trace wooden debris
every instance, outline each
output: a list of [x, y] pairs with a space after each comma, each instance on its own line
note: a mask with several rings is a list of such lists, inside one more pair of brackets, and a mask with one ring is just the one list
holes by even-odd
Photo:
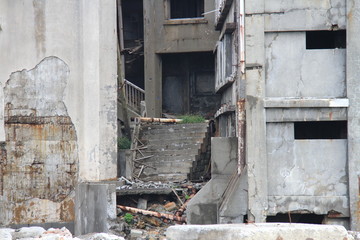
[[182, 122], [182, 119], [176, 119], [160, 118], [151, 118], [143, 117], [139, 117], [135, 119], [137, 120], [135, 121], [144, 122], [152, 122], [169, 123], [178, 123]]
[[160, 218], [163, 218], [175, 221], [182, 222], [186, 222], [186, 218], [180, 216], [176, 216], [171, 214], [160, 213], [158, 212], [145, 210], [136, 208], [119, 205], [116, 206], [121, 209], [123, 211], [134, 213], [141, 214], [148, 216], [152, 216]]
[[182, 216], [185, 211], [187, 207], [187, 205], [191, 199], [195, 196], [195, 193], [194, 193], [192, 194], [191, 194], [185, 203], [176, 211], [175, 216], [180, 217]]

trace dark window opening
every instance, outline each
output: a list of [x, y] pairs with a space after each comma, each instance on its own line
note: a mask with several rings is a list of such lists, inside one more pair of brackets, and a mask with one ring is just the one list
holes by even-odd
[[198, 18], [203, 17], [204, 7], [204, 0], [170, 0], [170, 17], [171, 19], [182, 18]]
[[295, 122], [294, 127], [295, 139], [347, 139], [347, 121], [319, 121], [317, 122]]
[[275, 216], [268, 216], [266, 220], [268, 222], [274, 222], [293, 223], [299, 223], [318, 224], [322, 224], [324, 219], [324, 215], [308, 214], [278, 214]]
[[336, 31], [307, 31], [306, 34], [306, 49], [329, 49], [342, 48], [346, 48], [346, 30], [340, 30]]

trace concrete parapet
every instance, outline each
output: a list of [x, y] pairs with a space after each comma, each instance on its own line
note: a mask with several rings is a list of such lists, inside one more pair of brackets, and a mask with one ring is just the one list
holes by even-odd
[[196, 195], [189, 203], [187, 209], [187, 222], [190, 224], [214, 224], [218, 223], [219, 219], [218, 215], [219, 201], [225, 190], [230, 179], [231, 174], [233, 174], [236, 169], [237, 157], [237, 138], [235, 137], [228, 138], [222, 137], [211, 138], [211, 161], [212, 171], [211, 169], [212, 178]]
[[281, 223], [264, 223], [260, 224], [239, 224], [217, 225], [181, 225], [169, 227], [166, 234], [168, 240], [204, 240], [215, 239], [230, 240], [234, 239], [251, 240], [275, 239], [280, 240], [321, 240], [325, 239], [340, 240], [353, 240], [354, 238], [350, 235], [348, 233], [345, 228], [341, 226], [329, 225], [296, 224]]

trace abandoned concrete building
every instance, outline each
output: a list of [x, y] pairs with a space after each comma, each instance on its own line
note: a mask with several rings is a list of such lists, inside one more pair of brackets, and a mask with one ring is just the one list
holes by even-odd
[[[211, 178], [187, 205], [187, 220], [188, 224], [262, 222], [293, 222], [343, 225], [348, 229], [359, 230], [360, 114], [359, 102], [360, 48], [358, 37], [360, 30], [360, 3], [350, 0], [306, 0], [296, 1], [256, 0], [47, 0], [0, 0], [0, 97], [0, 226], [30, 225], [67, 226], [78, 234], [94, 231], [107, 231], [107, 220], [116, 218], [116, 197], [118, 124], [118, 93], [125, 90], [130, 116], [142, 115], [140, 101], [145, 100], [146, 117], [175, 117], [187, 114], [201, 115], [215, 123], [216, 131], [205, 123], [201, 126], [172, 124], [163, 128], [149, 125], [133, 127], [141, 139], [153, 144], [142, 158], [148, 160], [137, 169], [136, 176], [144, 180], [181, 181], [189, 178], [200, 179], [206, 165], [211, 161]], [[117, 70], [123, 67], [126, 82], [118, 86]], [[118, 45], [123, 59], [123, 65], [118, 67], [117, 57]], [[121, 171], [120, 175], [130, 176], [135, 173]], [[171, 141], [177, 149], [167, 149]]]

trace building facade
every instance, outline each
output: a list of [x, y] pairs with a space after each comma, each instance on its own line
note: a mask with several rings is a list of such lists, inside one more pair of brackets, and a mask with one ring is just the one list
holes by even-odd
[[[222, 106], [216, 113], [222, 137], [236, 136], [238, 148], [236, 178], [227, 173], [227, 183], [222, 183], [221, 190], [203, 190], [218, 194], [212, 200], [219, 206], [217, 210], [217, 222], [255, 222], [278, 221], [341, 224], [352, 230], [359, 230], [359, 215], [358, 202], [359, 198], [358, 157], [358, 123], [359, 111], [357, 107], [359, 70], [357, 53], [360, 45], [355, 41], [358, 31], [357, 17], [359, 5], [351, 1], [310, 1], [282, 2], [276, 1], [218, 0], [215, 8], [219, 10], [214, 26], [221, 33], [217, 47], [216, 90], [222, 94]], [[202, 199], [196, 199], [193, 209], [201, 205]]]

